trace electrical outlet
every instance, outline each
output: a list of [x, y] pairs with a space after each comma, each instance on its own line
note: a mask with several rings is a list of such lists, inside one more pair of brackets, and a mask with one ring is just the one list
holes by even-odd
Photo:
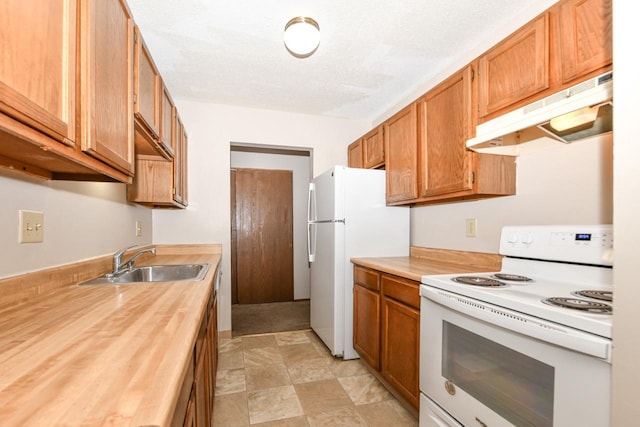
[[19, 210], [19, 243], [36, 243], [43, 242], [44, 227], [43, 216], [42, 212], [35, 211]]
[[140, 221], [136, 221], [135, 226], [135, 234], [137, 237], [141, 237], [142, 235], [142, 222]]
[[477, 219], [473, 218], [469, 219], [466, 219], [466, 237], [471, 237], [475, 238], [477, 235]]

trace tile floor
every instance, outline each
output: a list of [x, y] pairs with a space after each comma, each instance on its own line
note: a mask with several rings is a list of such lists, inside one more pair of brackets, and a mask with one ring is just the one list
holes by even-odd
[[311, 330], [238, 337], [221, 341], [216, 386], [214, 417], [214, 426], [278, 426], [287, 427], [310, 426], [364, 426], [379, 427], [418, 426], [417, 422], [358, 360], [344, 361], [332, 357], [327, 348]]

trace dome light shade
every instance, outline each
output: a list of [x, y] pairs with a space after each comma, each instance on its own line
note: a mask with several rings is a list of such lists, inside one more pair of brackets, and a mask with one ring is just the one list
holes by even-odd
[[317, 22], [311, 18], [307, 17], [295, 17], [288, 22], [285, 26], [284, 37], [284, 43], [288, 51], [294, 56], [300, 58], [306, 58], [313, 54], [318, 48], [320, 40], [319, 26]]

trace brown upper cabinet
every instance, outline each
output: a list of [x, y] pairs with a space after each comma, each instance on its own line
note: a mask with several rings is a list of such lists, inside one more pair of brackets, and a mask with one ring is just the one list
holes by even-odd
[[358, 140], [352, 143], [348, 147], [348, 166], [352, 168], [363, 168], [362, 142], [361, 144], [362, 139], [358, 139]]
[[482, 118], [549, 88], [549, 14], [545, 13], [516, 32], [480, 57], [478, 61], [479, 117]]
[[424, 96], [394, 116], [385, 123], [387, 187], [387, 204], [393, 205], [434, 203], [452, 200], [491, 197], [515, 194], [515, 158], [475, 153], [466, 149], [466, 140], [474, 134], [473, 106], [475, 97], [472, 84], [474, 74], [472, 66], [467, 66], [431, 90]]
[[363, 136], [362, 143], [363, 167], [370, 169], [379, 168], [383, 167], [385, 163], [384, 142], [383, 135], [384, 129], [382, 125], [375, 128]]
[[174, 110], [175, 106], [170, 94], [164, 82], [162, 82], [161, 99], [161, 110], [160, 133], [160, 140], [162, 145], [172, 157], [175, 155], [176, 146], [175, 145], [175, 137], [173, 133]]
[[160, 139], [162, 96], [163, 98], [163, 85], [161, 77], [137, 26], [134, 30], [134, 99], [135, 131], [135, 154], [156, 155], [172, 160], [173, 150]]
[[470, 190], [472, 186], [469, 162], [472, 153], [466, 149], [466, 140], [473, 131], [472, 114], [472, 98], [471, 79], [472, 67], [468, 66], [431, 90], [419, 102], [419, 118], [421, 142], [420, 159], [421, 168], [420, 179], [420, 197], [425, 198], [454, 192]]
[[612, 68], [612, 0], [563, 0], [495, 46], [478, 59], [478, 104], [479, 122], [483, 122], [534, 101], [557, 92], [586, 79], [608, 71]]
[[384, 123], [384, 137], [386, 180], [386, 196], [387, 204], [396, 204], [417, 199], [418, 193], [418, 123], [418, 112], [417, 103], [414, 102], [393, 116]]
[[133, 78], [133, 18], [124, 0], [107, 1], [93, 0], [79, 0], [80, 26], [80, 47], [79, 122], [79, 137], [84, 151], [133, 177], [134, 167]]
[[128, 201], [137, 203], [152, 207], [171, 207], [184, 208], [188, 205], [187, 188], [187, 147], [188, 143], [186, 131], [177, 113], [177, 109], [173, 106], [169, 131], [165, 130], [171, 137], [170, 146], [175, 147], [175, 154], [172, 162], [157, 156], [136, 155], [136, 173], [132, 184], [128, 186], [127, 193]]
[[[3, 18], [0, 33], [5, 60], [0, 68], [0, 166], [49, 179], [68, 179], [129, 182], [133, 171], [132, 118], [124, 116], [131, 113], [131, 51], [132, 21], [126, 5], [116, 2], [102, 2], [97, 12], [94, 2], [87, 1], [61, 0], [42, 2], [30, 0], [8, 0], [0, 3], [0, 14]], [[98, 81], [95, 74], [95, 69], [108, 70]]]
[[612, 0], [568, 0], [559, 4], [559, 17], [557, 21], [558, 40], [561, 54], [561, 71], [562, 83], [566, 84], [609, 65], [612, 63]]

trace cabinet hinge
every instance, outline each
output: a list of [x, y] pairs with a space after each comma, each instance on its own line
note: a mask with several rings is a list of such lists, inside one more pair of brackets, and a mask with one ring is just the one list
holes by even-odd
[[474, 81], [475, 75], [475, 70], [472, 66], [471, 71], [471, 81]]
[[474, 184], [476, 180], [476, 176], [475, 172], [472, 171], [471, 174], [471, 183]]
[[138, 43], [138, 39], [137, 34], [135, 31], [133, 36], [134, 44]]
[[137, 102], [137, 95], [135, 92], [133, 95], [133, 103], [136, 104]]

